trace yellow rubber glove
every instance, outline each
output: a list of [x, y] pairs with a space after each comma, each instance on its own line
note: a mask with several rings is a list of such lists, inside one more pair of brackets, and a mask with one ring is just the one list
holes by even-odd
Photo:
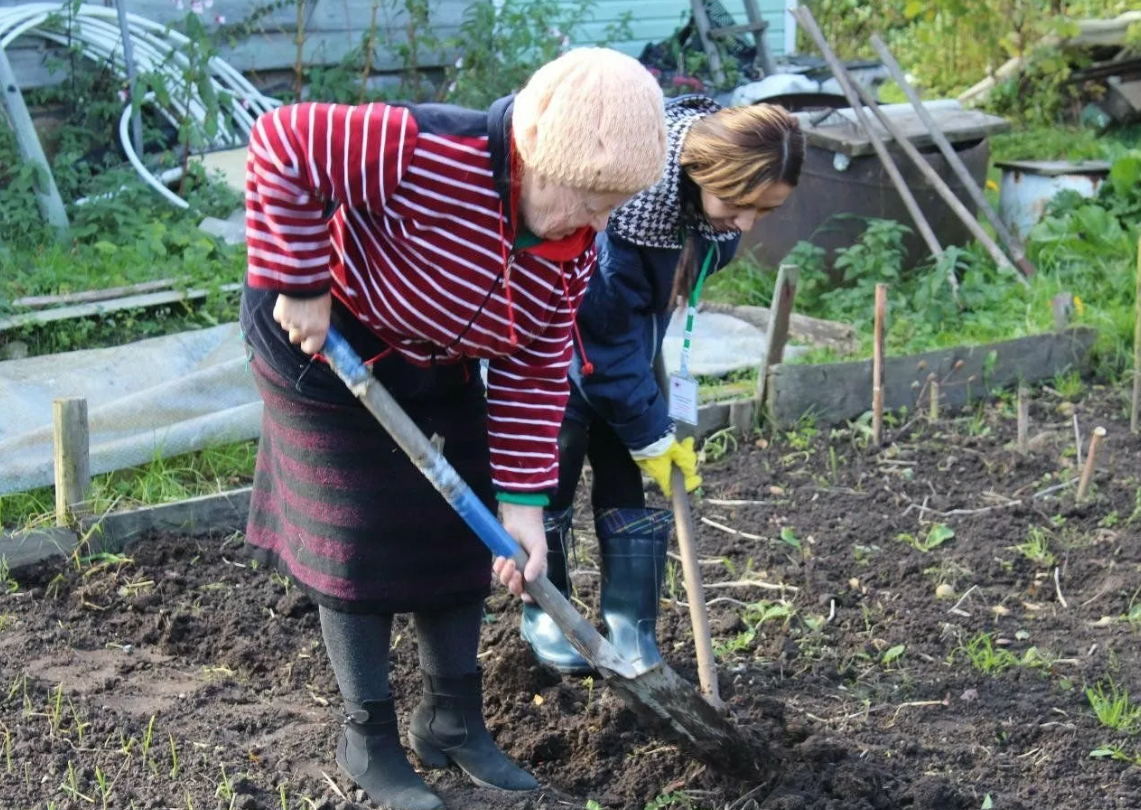
[[671, 478], [672, 468], [675, 464], [684, 474], [686, 492], [692, 492], [702, 485], [702, 478], [697, 472], [697, 457], [694, 447], [694, 439], [690, 437], [681, 442], [672, 440], [665, 451], [657, 455], [641, 458], [635, 455], [635, 460], [639, 467], [656, 482], [667, 498], [672, 496]]

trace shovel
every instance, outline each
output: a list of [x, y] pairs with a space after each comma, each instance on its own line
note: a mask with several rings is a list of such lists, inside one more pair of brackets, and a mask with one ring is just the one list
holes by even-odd
[[[741, 779], [761, 782], [773, 775], [777, 762], [769, 748], [759, 741], [752, 741], [705, 700], [692, 686], [663, 662], [639, 672], [616, 652], [614, 648], [545, 577], [525, 584], [526, 592], [550, 615], [575, 648], [593, 665], [620, 698], [654, 731], [714, 769]], [[330, 326], [322, 353], [333, 369], [493, 554], [514, 560], [519, 571], [525, 569], [527, 555], [374, 376], [344, 338]]]

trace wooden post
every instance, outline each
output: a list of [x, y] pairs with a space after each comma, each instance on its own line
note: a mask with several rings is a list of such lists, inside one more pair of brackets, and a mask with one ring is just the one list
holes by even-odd
[[886, 315], [886, 301], [887, 285], [880, 283], [875, 287], [874, 332], [872, 427], [872, 440], [875, 445], [881, 444], [882, 440], [883, 408], [883, 371], [884, 349], [884, 322]]
[[53, 400], [53, 428], [56, 525], [61, 526], [71, 525], [73, 509], [85, 500], [90, 480], [89, 451], [89, 431], [86, 398], [67, 398]]
[[767, 397], [769, 369], [783, 361], [783, 352], [787, 342], [793, 305], [799, 276], [799, 267], [791, 264], [782, 264], [779, 268], [771, 309], [771, 315], [766, 334], [765, 353], [758, 375], [757, 399], [763, 409]]
[[934, 422], [939, 420], [940, 398], [940, 384], [938, 379], [934, 373], [930, 373], [927, 378], [929, 397], [929, 421]]
[[1141, 429], [1141, 239], [1139, 239], [1138, 246], [1137, 272], [1135, 302], [1135, 311], [1133, 365], [1133, 376], [1131, 422], [1131, 432], [1136, 435]]
[[21, 92], [5, 50], [0, 47], [0, 85], [3, 89], [3, 101], [14, 131], [20, 152], [24, 159], [32, 163], [36, 170], [35, 183], [37, 202], [43, 216], [61, 238], [65, 236], [69, 227], [66, 211]]
[[1100, 426], [1095, 428], [1091, 437], [1076, 497], [1077, 502], [1082, 502], [1085, 498], [1095, 465], [1096, 454], [1101, 441], [1106, 434], [1106, 430]]
[[1019, 385], [1017, 393], [1017, 443], [1018, 451], [1025, 455], [1029, 450], [1028, 437], [1029, 415], [1029, 393], [1026, 385]]
[[1055, 331], [1061, 332], [1067, 328], [1070, 324], [1074, 307], [1074, 297], [1072, 293], [1064, 292], [1055, 296], [1052, 300], [1052, 307]]

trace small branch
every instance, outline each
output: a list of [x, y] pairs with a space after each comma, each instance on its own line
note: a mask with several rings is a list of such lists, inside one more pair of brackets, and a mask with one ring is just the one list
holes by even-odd
[[1101, 442], [1107, 431], [1099, 425], [1093, 432], [1090, 442], [1076, 497], [1077, 502], [1081, 503], [1085, 499], [1096, 463], [1096, 456]]
[[1073, 427], [1075, 436], [1076, 456], [1077, 462], [1079, 466], [1083, 465], [1082, 441], [1078, 417], [1076, 412], [1073, 417]]
[[755, 587], [763, 590], [799, 592], [799, 587], [790, 585], [769, 583], [759, 580], [753, 580], [745, 579], [741, 580], [709, 583], [703, 584], [706, 589], [724, 588]]
[[[720, 566], [725, 565], [725, 559], [721, 558], [709, 558], [707, 559], [699, 559], [698, 561], [699, 565], [715, 566]], [[672, 559], [678, 562], [683, 561], [680, 555], [671, 551], [667, 551], [667, 556]]]
[[919, 707], [927, 707], [940, 706], [947, 707], [950, 703], [950, 697], [948, 693], [942, 700], [915, 701], [902, 703], [897, 706], [890, 724], [894, 724], [899, 714], [904, 708]]
[[705, 524], [724, 532], [749, 539], [765, 541], [767, 539], [761, 536], [741, 531], [713, 521], [705, 517], [701, 517], [700, 521]]
[[970, 596], [972, 592], [979, 588], [977, 585], [972, 585], [960, 598], [953, 607], [948, 610], [949, 613], [954, 613], [958, 615], [970, 616], [967, 612], [960, 609], [960, 607], [965, 600]]
[[1071, 479], [1062, 483], [1054, 485], [1035, 493], [1032, 497], [1036, 499], [1070, 487], [1076, 483], [1077, 479]]
[[1053, 576], [1057, 597], [1059, 602], [1063, 608], [1068, 608], [1068, 604], [1061, 590], [1060, 581], [1060, 568], [1055, 567]]
[[717, 499], [709, 498], [704, 498], [701, 503], [717, 506], [730, 507], [757, 506], [762, 505], [771, 505], [770, 501], [751, 500]]

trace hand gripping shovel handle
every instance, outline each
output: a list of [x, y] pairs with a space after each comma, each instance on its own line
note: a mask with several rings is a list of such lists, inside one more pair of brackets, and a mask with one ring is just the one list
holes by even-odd
[[[523, 550], [376, 378], [370, 372], [344, 337], [330, 326], [322, 352], [332, 368], [479, 538], [496, 555], [513, 560], [520, 571], [524, 570], [528, 558]], [[545, 575], [536, 580], [525, 582], [525, 590], [553, 619], [576, 649], [603, 674], [631, 678], [636, 674], [633, 669], [553, 585]]]

